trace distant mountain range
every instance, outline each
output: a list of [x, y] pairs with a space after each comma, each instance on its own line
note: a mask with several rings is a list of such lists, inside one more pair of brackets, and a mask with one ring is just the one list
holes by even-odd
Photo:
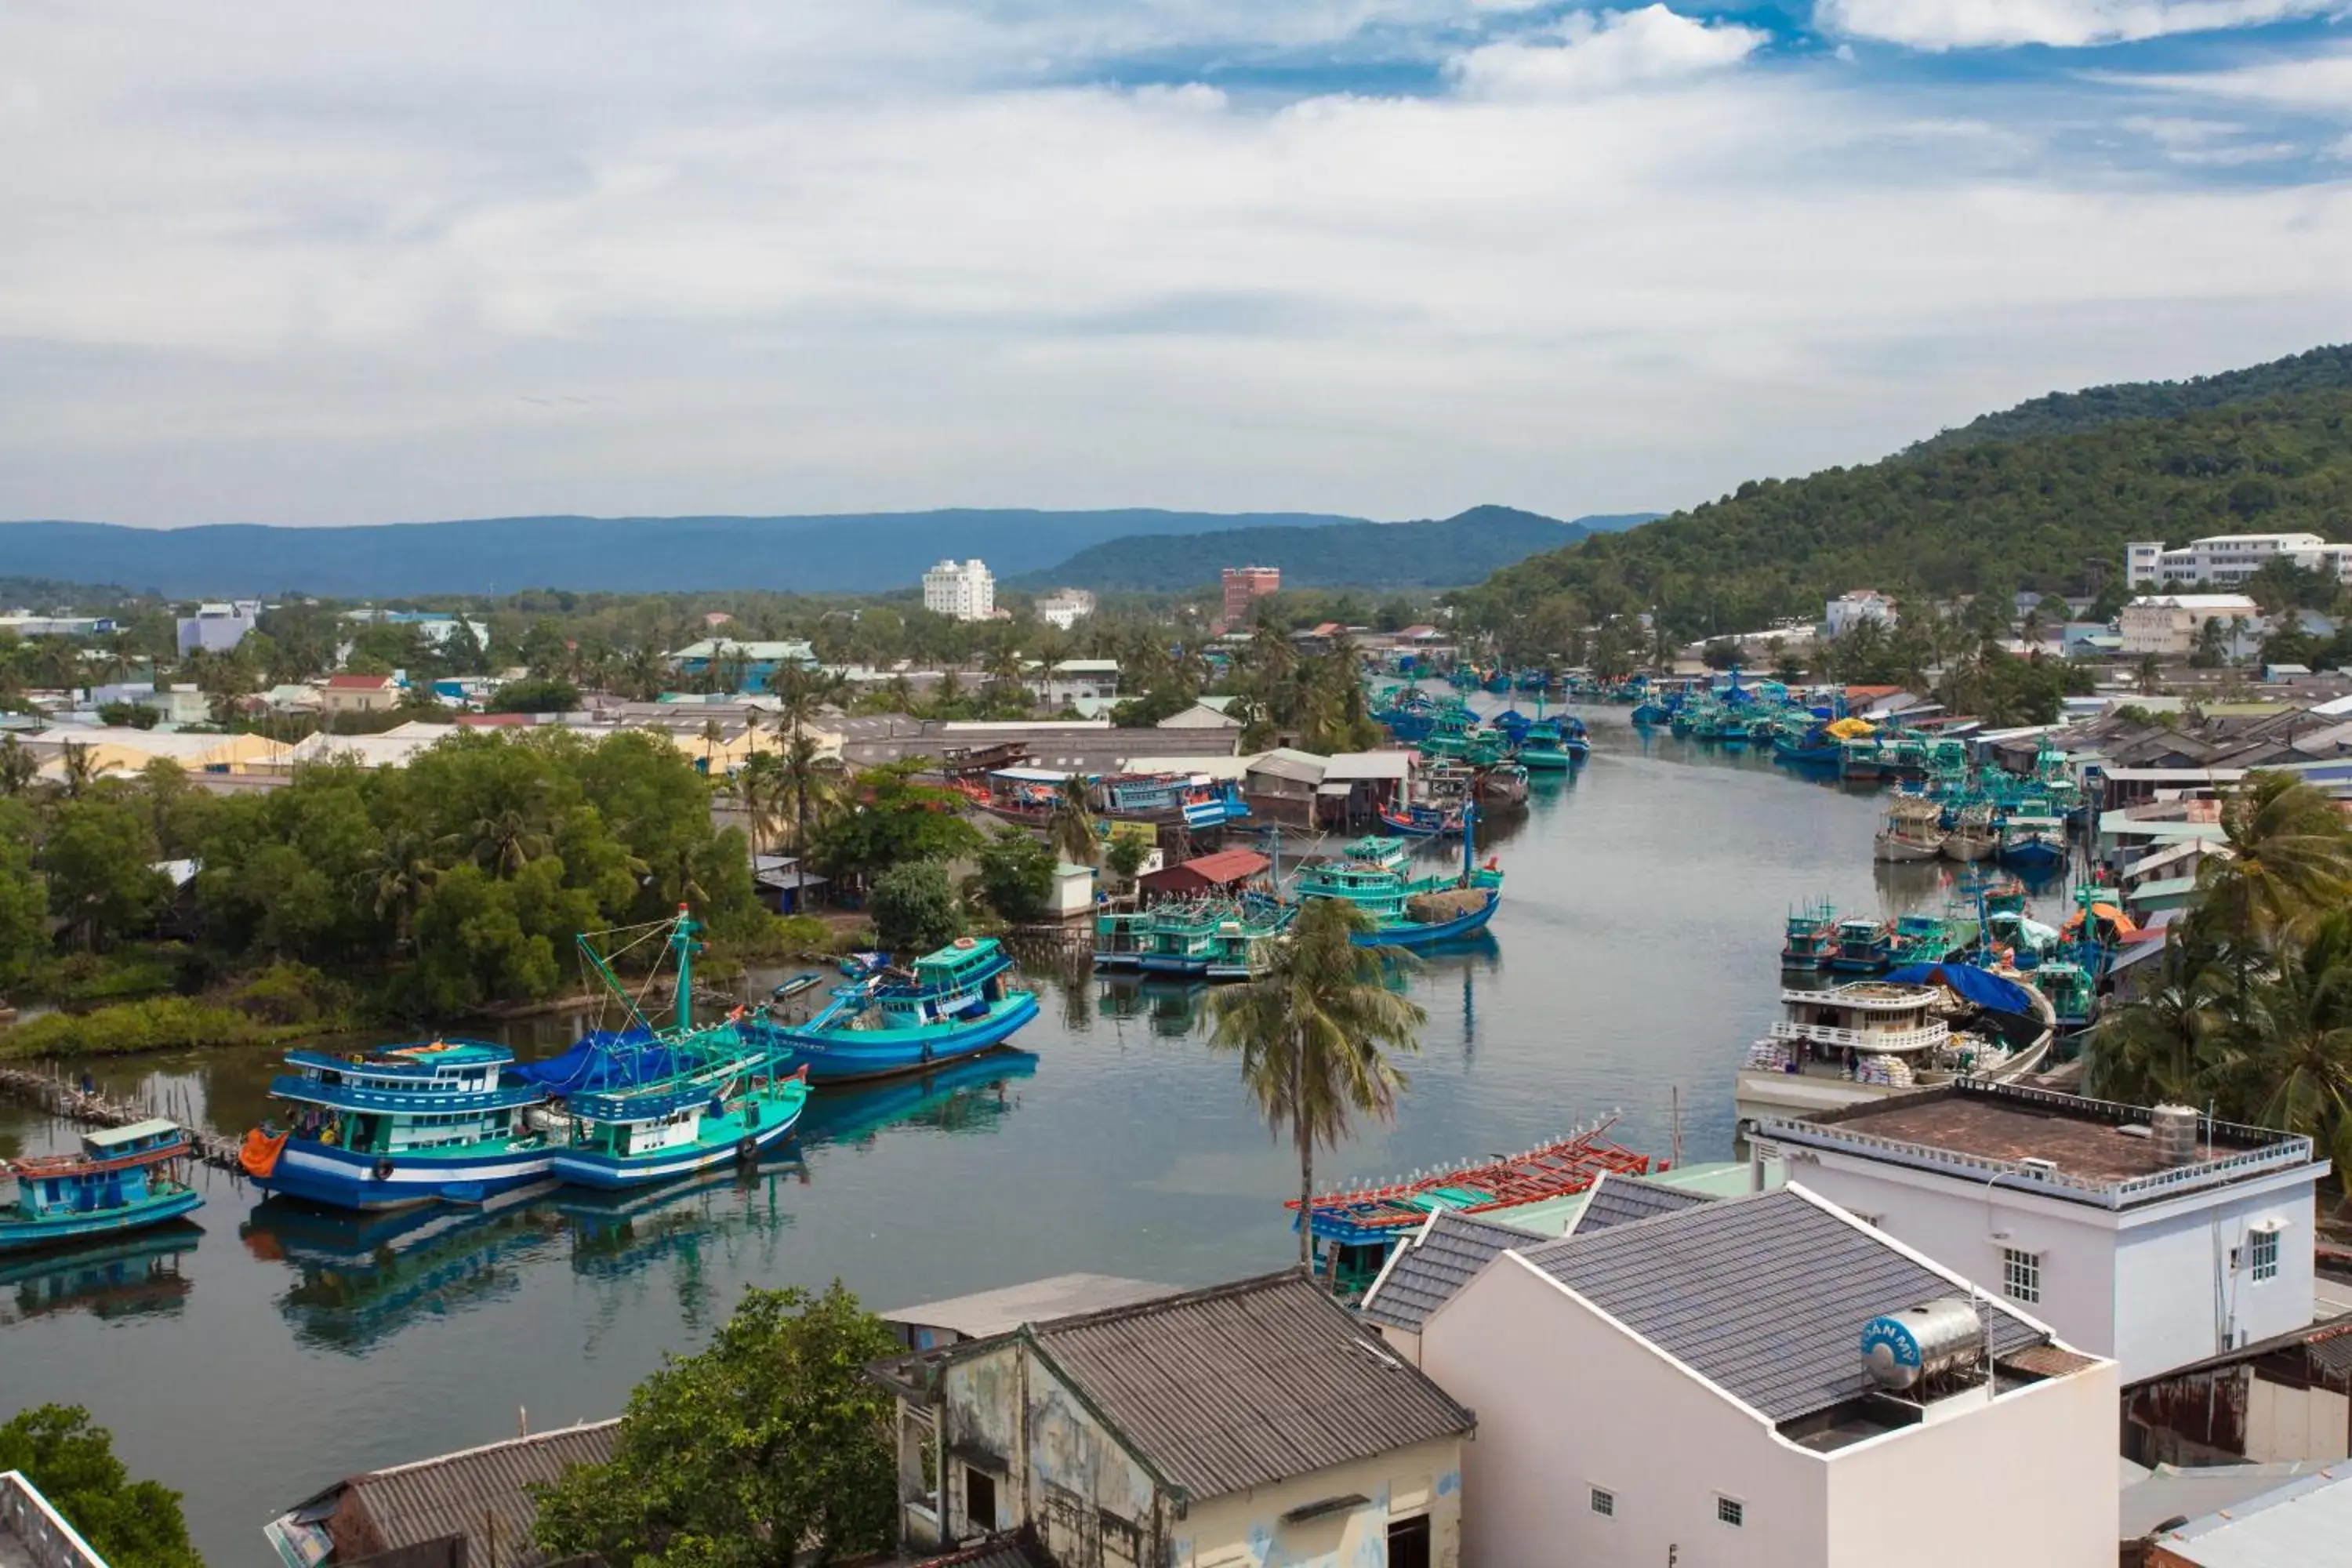
[[[812, 593], [877, 592], [910, 586], [939, 558], [982, 556], [1002, 579], [1016, 579], [1077, 558], [1097, 544], [1214, 534], [1277, 539], [1295, 531], [1389, 528], [1359, 518], [1318, 513], [1213, 513], [1126, 509], [1103, 510], [953, 510], [925, 512], [760, 517], [605, 518], [543, 516], [351, 527], [271, 527], [229, 523], [163, 531], [76, 521], [0, 522], [0, 557], [13, 576], [108, 584], [178, 597], [301, 592], [344, 598], [506, 593], [541, 586], [619, 593], [747, 589]], [[1502, 560], [1444, 581], [1473, 581]]]
[[1066, 585], [1089, 589], [1180, 592], [1213, 584], [1223, 567], [1252, 564], [1280, 568], [1284, 587], [1433, 588], [1471, 584], [1528, 556], [1564, 547], [1595, 532], [1633, 526], [1656, 514], [1595, 516], [1566, 521], [1488, 504], [1444, 520], [1391, 523], [1344, 521], [1307, 528], [1255, 526], [1184, 534], [1159, 533], [1121, 537], [1084, 549], [1055, 567], [1018, 579], [1013, 585], [1035, 588]]

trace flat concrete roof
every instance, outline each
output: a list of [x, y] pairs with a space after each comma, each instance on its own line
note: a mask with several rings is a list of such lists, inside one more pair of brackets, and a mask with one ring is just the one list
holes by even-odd
[[1181, 1293], [1182, 1287], [1079, 1271], [1039, 1279], [994, 1290], [926, 1303], [880, 1314], [886, 1322], [912, 1327], [947, 1329], [964, 1338], [983, 1338], [1024, 1326], [1153, 1300]]

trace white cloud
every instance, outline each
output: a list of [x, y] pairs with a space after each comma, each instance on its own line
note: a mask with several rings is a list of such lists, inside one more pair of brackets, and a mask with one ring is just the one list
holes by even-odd
[[1632, 12], [1572, 13], [1540, 40], [1495, 44], [1476, 48], [1451, 62], [1449, 72], [1467, 94], [1488, 98], [1532, 98], [1590, 95], [1698, 76], [1738, 64], [1769, 40], [1759, 30], [1727, 23], [1709, 24], [1654, 5]]
[[99, 8], [0, 7], [0, 516], [339, 521], [525, 511], [685, 512], [994, 504], [1290, 507], [1430, 516], [1490, 499], [1567, 513], [1699, 500], [1752, 476], [1869, 458], [1979, 411], [2061, 385], [2221, 369], [2336, 336], [2352, 298], [2352, 179], [2272, 189], [2065, 173], [1990, 106], [1874, 90], [1855, 69], [1731, 69], [1756, 43], [1685, 19], [1637, 12], [1530, 52], [1575, 58], [1538, 90], [1423, 99], [1320, 96], [1276, 111], [1205, 89], [1045, 88], [1029, 65], [1064, 21], [879, 0], [837, 5], [415, 0], [394, 18], [258, 0], [198, 13], [156, 0]]
[[2297, 58], [2284, 58], [2203, 72], [2113, 76], [2108, 80], [2141, 88], [2265, 106], [2279, 110], [2352, 119], [2352, 47], [2342, 47]]
[[2325, 15], [2336, 8], [2341, 0], [1816, 0], [1815, 24], [1827, 31], [1885, 40], [1927, 50], [2039, 45], [2073, 47], [2144, 40], [2169, 35], [2254, 26], [2292, 18]]

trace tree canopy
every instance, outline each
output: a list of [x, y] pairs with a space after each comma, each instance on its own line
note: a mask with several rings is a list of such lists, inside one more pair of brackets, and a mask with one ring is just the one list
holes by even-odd
[[202, 1560], [189, 1540], [178, 1493], [152, 1480], [134, 1480], [113, 1451], [110, 1432], [94, 1424], [85, 1407], [48, 1405], [22, 1412], [0, 1427], [0, 1471], [19, 1470], [28, 1478], [62, 1518], [113, 1568], [202, 1568]]

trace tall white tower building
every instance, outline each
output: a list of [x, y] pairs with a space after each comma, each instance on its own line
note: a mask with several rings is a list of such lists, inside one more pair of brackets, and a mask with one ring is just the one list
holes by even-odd
[[982, 561], [976, 557], [963, 563], [945, 559], [926, 572], [923, 580], [923, 601], [926, 610], [961, 620], [988, 619], [994, 612], [994, 577]]

